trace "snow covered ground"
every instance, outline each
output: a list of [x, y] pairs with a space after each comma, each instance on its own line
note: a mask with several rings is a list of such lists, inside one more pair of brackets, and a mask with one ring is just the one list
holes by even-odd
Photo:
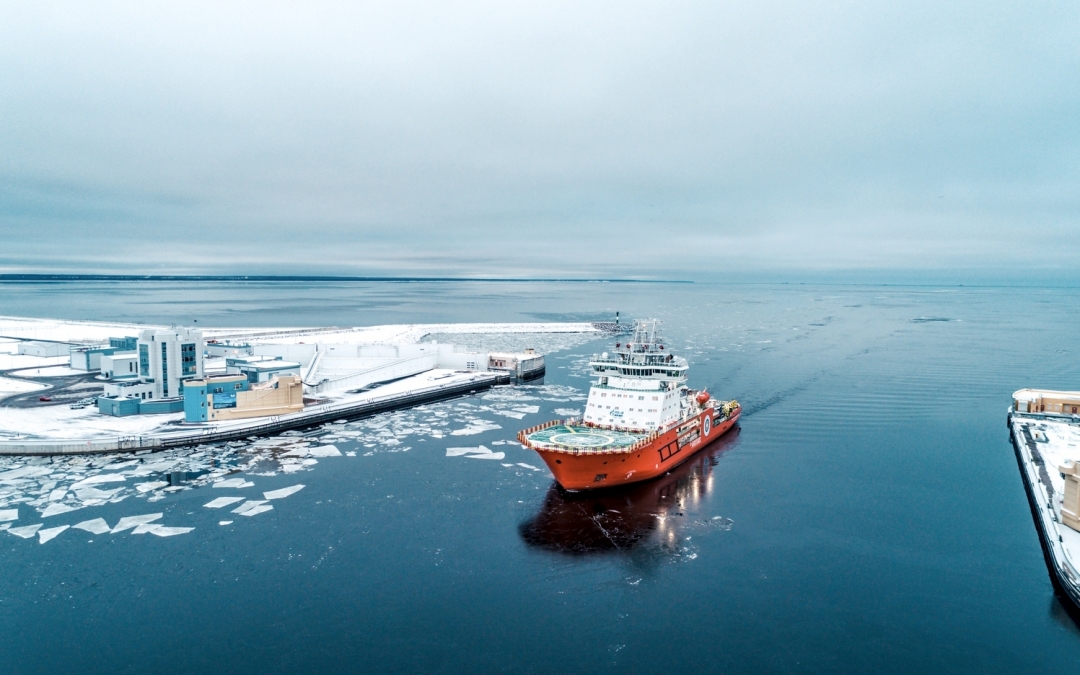
[[[510, 347], [518, 343], [507, 339], [516, 336], [533, 343], [546, 335], [561, 336], [551, 344], [560, 348], [601, 335], [590, 323], [476, 323], [470, 324], [409, 324], [322, 330], [309, 328], [255, 329], [204, 329], [204, 336], [240, 336], [252, 343], [281, 344], [309, 343], [406, 344], [418, 342], [431, 335], [446, 336], [460, 335], [472, 342], [485, 341], [493, 346]], [[39, 408], [0, 408], [0, 440], [80, 440], [147, 435], [181, 430], [182, 413], [113, 417], [100, 414], [94, 406], [74, 411], [67, 406], [43, 406]], [[45, 378], [79, 373], [67, 367], [68, 357], [43, 358], [13, 354], [18, 343], [10, 337], [79, 342], [102, 342], [110, 336], [129, 336], [151, 326], [127, 324], [50, 320], [0, 316], [0, 368], [23, 368], [19, 375]], [[332, 404], [361, 403], [414, 390], [463, 382], [472, 375], [445, 370], [433, 370], [358, 394], [338, 393], [329, 399]], [[30, 391], [40, 386], [0, 377], [0, 395]], [[260, 423], [257, 419], [205, 424], [216, 429], [242, 428]]]

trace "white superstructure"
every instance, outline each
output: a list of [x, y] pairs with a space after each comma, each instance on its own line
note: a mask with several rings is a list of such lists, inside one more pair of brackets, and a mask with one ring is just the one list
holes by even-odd
[[594, 356], [590, 363], [591, 372], [597, 379], [590, 391], [583, 419], [586, 423], [636, 431], [654, 431], [682, 418], [690, 406], [686, 396], [688, 391], [686, 385], [688, 366], [687, 361], [668, 352], [659, 333], [659, 321], [651, 319], [635, 321], [634, 332], [628, 343], [617, 343], [615, 352]]

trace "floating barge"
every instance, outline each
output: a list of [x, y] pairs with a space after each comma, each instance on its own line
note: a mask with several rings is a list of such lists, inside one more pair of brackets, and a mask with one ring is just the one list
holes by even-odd
[[1056, 593], [1074, 616], [1080, 616], [1080, 462], [1080, 392], [1023, 389], [1014, 393], [1008, 417], [1012, 443], [1052, 583]]

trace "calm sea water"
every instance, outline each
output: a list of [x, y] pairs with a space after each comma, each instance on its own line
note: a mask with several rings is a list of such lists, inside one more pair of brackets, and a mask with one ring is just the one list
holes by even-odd
[[[396, 322], [513, 321], [654, 316], [664, 320], [670, 346], [692, 362], [691, 384], [743, 402], [746, 411], [738, 431], [671, 476], [621, 492], [570, 499], [553, 488], [550, 475], [516, 465], [540, 462], [516, 445], [492, 445], [577, 403], [572, 392], [588, 390], [581, 369], [585, 356], [606, 346], [599, 340], [550, 355], [546, 387], [530, 398], [541, 410], [522, 419], [491, 418], [503, 427], [460, 438], [413, 438], [408, 453], [341, 439], [335, 445], [358, 456], [324, 459], [299, 477], [307, 487], [269, 512], [224, 527], [202, 504], [223, 491], [203, 488], [176, 493], [152, 506], [195, 531], [167, 539], [68, 532], [44, 545], [0, 533], [0, 673], [641, 672], [1063, 672], [1080, 664], [1080, 633], [1053, 595], [1004, 424], [1010, 393], [1021, 386], [1080, 388], [1080, 293], [1070, 289], [876, 286], [426, 283], [403, 284], [61, 283], [0, 285], [0, 314], [228, 326], [360, 325]], [[100, 515], [111, 523], [138, 508], [129, 501], [54, 517], [57, 525]], [[482, 444], [507, 452], [505, 463], [446, 456], [445, 447]], [[485, 405], [479, 395], [443, 407], [450, 417], [465, 414], [458, 404]], [[286, 484], [281, 476], [251, 479], [269, 488]]]

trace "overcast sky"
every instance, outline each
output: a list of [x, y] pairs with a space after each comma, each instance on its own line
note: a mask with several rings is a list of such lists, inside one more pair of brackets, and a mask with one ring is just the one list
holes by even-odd
[[760, 270], [1015, 270], [1080, 268], [1080, 2], [849, 2], [465, 3], [434, 3], [173, 3], [0, 2], [0, 271], [401, 274], [700, 278]]

